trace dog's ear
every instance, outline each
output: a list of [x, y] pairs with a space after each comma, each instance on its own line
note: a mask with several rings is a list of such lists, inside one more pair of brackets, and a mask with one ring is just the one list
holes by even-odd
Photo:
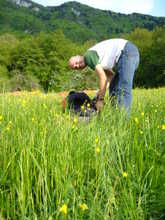
[[75, 94], [77, 92], [74, 91], [70, 91], [68, 95]]

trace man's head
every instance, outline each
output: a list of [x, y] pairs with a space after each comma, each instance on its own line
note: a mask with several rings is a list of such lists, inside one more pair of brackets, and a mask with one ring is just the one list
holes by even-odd
[[69, 59], [69, 63], [68, 63], [70, 68], [75, 69], [81, 69], [85, 68], [86, 64], [85, 65], [84, 57], [79, 55], [75, 56], [73, 56]]

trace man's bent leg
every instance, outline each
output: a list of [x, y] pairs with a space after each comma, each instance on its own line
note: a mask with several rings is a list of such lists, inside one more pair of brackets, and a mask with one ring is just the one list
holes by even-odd
[[116, 96], [118, 81], [119, 83], [119, 75], [117, 72], [113, 77], [110, 83], [109, 90], [109, 94], [111, 103], [113, 106], [116, 105], [117, 101], [117, 94]]

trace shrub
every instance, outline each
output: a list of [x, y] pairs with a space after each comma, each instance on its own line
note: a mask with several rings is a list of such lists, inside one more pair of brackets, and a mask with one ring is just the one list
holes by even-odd
[[10, 80], [10, 91], [18, 91], [25, 90], [30, 91], [38, 89], [41, 89], [41, 87], [38, 82], [38, 81], [35, 77], [30, 75], [26, 75], [26, 76], [19, 73], [15, 74]]

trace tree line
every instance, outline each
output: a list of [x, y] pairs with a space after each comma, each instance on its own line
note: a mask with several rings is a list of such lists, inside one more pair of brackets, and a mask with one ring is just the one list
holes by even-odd
[[[66, 37], [61, 30], [58, 30], [53, 33], [42, 33], [32, 36], [17, 36], [13, 34], [2, 34], [0, 37], [0, 92], [7, 91], [29, 90], [40, 89], [46, 91], [60, 91], [74, 89], [79, 90], [89, 88], [93, 89], [97, 88], [97, 78], [94, 72], [88, 68], [82, 71], [73, 71], [68, 68], [68, 60], [70, 56], [77, 54], [82, 54], [91, 46], [97, 42], [95, 40], [87, 41], [83, 43], [73, 42]], [[136, 44], [140, 52], [140, 65], [135, 75], [134, 84], [135, 87], [159, 87], [165, 85], [165, 27], [157, 28], [153, 31], [149, 31], [145, 29], [136, 29], [129, 34], [122, 35], [122, 37], [131, 41]]]

